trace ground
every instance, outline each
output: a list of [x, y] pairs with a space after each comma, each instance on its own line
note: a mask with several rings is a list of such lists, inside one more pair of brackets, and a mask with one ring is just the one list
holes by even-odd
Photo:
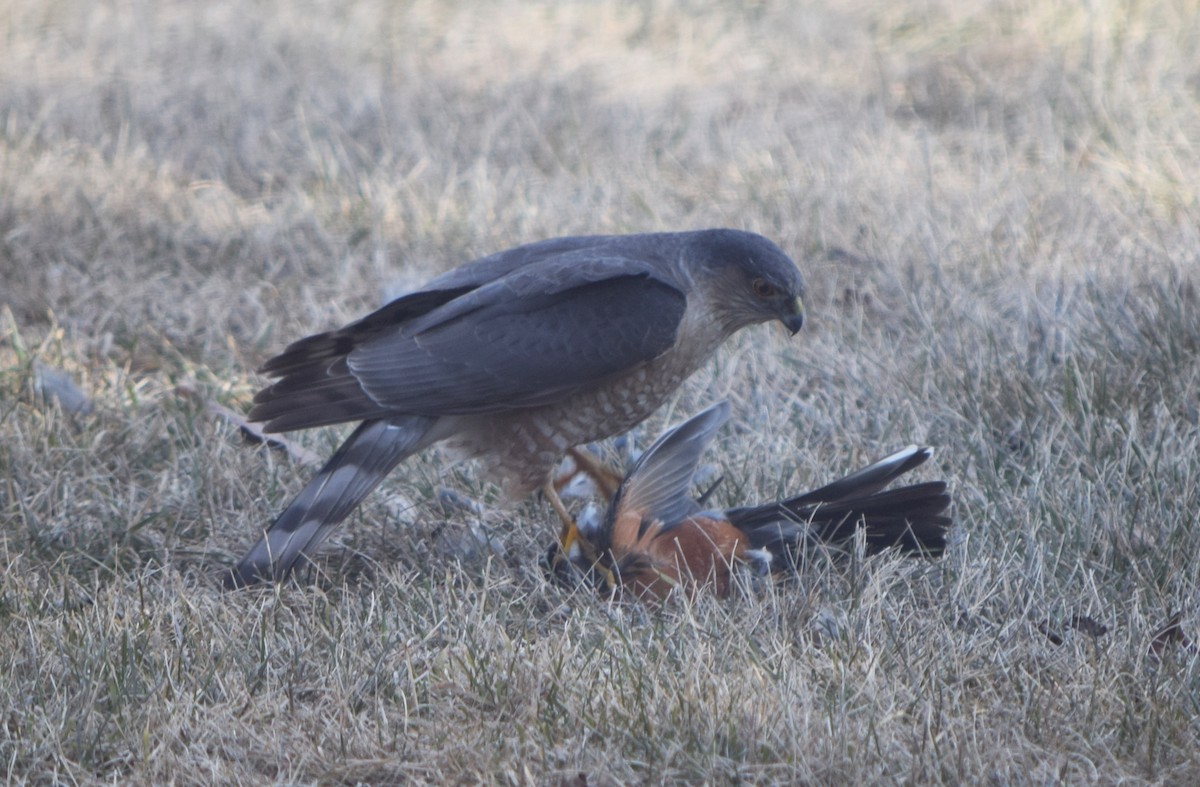
[[[1193, 783], [1200, 775], [1196, 597], [1200, 578], [1200, 18], [1193, 3], [841, 2], [452, 3], [19, 0], [0, 4], [0, 750], [7, 781], [186, 783], [469, 781], [582, 784], [677, 781]], [[809, 327], [793, 340], [770, 326], [744, 332], [634, 436], [643, 447], [662, 427], [727, 396], [736, 418], [714, 453], [721, 503], [751, 503], [812, 486], [913, 441], [937, 448], [922, 477], [951, 481], [959, 533], [943, 561], [818, 560], [797, 580], [657, 609], [611, 604], [546, 583], [537, 559], [555, 530], [552, 512], [536, 499], [505, 511], [472, 471], [433, 451], [397, 470], [333, 543], [321, 574], [282, 588], [226, 594], [216, 577], [293, 494], [343, 431], [318, 429], [275, 451], [246, 441], [234, 419], [263, 381], [252, 369], [292, 339], [348, 321], [426, 277], [486, 252], [558, 234], [656, 231], [725, 225], [763, 232], [794, 256], [810, 280]]]

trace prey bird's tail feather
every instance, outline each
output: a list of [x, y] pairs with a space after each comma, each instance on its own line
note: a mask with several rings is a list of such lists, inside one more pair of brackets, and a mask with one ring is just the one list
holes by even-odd
[[262, 537], [224, 578], [227, 588], [239, 588], [266, 581], [280, 581], [287, 577], [301, 559], [309, 556], [397, 464], [426, 445], [425, 439], [436, 419], [419, 416], [406, 416], [363, 422], [264, 533]]
[[928, 482], [876, 493], [864, 498], [852, 498], [827, 504], [820, 503], [787, 508], [793, 519], [808, 524], [807, 536], [818, 543], [834, 545], [849, 542], [861, 529], [868, 552], [877, 552], [897, 546], [903, 553], [939, 557], [945, 552], [947, 531], [952, 525], [952, 518], [945, 514], [951, 500], [944, 482]]
[[851, 541], [861, 530], [868, 551], [876, 552], [895, 547], [906, 553], [937, 557], [945, 551], [947, 530], [952, 526], [952, 518], [945, 513], [951, 501], [945, 482], [927, 482], [885, 491], [880, 491], [901, 475], [925, 462], [931, 455], [931, 449], [911, 446], [819, 489], [793, 498], [760, 506], [732, 509], [727, 512], [731, 522], [748, 535], [752, 549], [765, 549], [777, 557], [789, 556], [811, 543], [835, 545]]
[[803, 505], [841, 500], [851, 497], [860, 498], [873, 494], [884, 488], [897, 478], [924, 463], [933, 455], [930, 448], [910, 445], [851, 474], [818, 489], [788, 500], [785, 504], [792, 507]]

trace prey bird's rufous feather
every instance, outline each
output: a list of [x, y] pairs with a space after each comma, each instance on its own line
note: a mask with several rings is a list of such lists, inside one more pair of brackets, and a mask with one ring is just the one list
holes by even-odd
[[728, 415], [728, 405], [720, 402], [663, 434], [637, 461], [622, 482], [605, 515], [594, 529], [580, 531], [589, 548], [572, 555], [576, 569], [601, 576], [614, 585], [608, 591], [659, 600], [678, 587], [690, 592], [708, 586], [719, 596], [727, 595], [736, 565], [749, 564], [761, 573], [794, 569], [804, 548], [816, 545], [837, 546], [861, 537], [870, 553], [895, 548], [906, 554], [936, 557], [943, 553], [952, 519], [945, 513], [951, 501], [944, 481], [926, 482], [889, 490], [884, 489], [894, 480], [925, 462], [932, 454], [929, 448], [910, 446], [837, 481], [802, 495], [761, 505], [721, 509], [704, 509], [691, 495], [692, 481], [702, 456]]

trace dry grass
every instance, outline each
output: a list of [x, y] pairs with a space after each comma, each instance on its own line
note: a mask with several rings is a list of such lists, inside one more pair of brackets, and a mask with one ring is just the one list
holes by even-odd
[[[1200, 775], [1200, 664], [1186, 641], [1150, 643], [1175, 610], [1194, 634], [1200, 578], [1200, 18], [1193, 3], [1059, 2], [728, 3], [170, 2], [50, 0], [0, 3], [0, 768], [10, 782], [181, 782], [610, 781], [1007, 782], [1194, 782]], [[911, 440], [939, 446], [937, 474], [953, 480], [961, 541], [938, 565], [885, 558], [815, 567], [797, 582], [661, 610], [611, 606], [546, 584], [536, 565], [552, 519], [536, 502], [477, 518], [438, 507], [437, 486], [488, 499], [467, 466], [447, 476], [436, 454], [406, 464], [354, 519], [317, 585], [226, 595], [214, 577], [301, 484], [308, 471], [283, 455], [248, 446], [205, 403], [242, 409], [259, 380], [249, 371], [288, 340], [359, 315], [394, 289], [484, 252], [555, 234], [711, 226], [755, 228], [790, 249], [811, 279], [811, 330], [792, 343], [765, 329], [741, 338], [644, 429], [642, 437], [724, 395], [745, 427], [722, 437], [726, 500], [757, 500], [800, 488]], [[38, 392], [40, 368], [65, 369], [93, 402], [92, 413], [71, 414]], [[1109, 626], [1098, 639], [1063, 623], [1078, 614]], [[297, 438], [322, 453], [337, 439], [330, 431]]]

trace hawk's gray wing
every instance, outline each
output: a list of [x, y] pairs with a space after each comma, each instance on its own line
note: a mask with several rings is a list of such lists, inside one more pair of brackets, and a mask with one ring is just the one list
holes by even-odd
[[[527, 267], [535, 267], [533, 278], [542, 287], [558, 275], [554, 269], [578, 264], [582, 267], [609, 258], [620, 258], [601, 263], [603, 276], [621, 267], [624, 260], [637, 260], [656, 268], [666, 268], [662, 263], [679, 253], [672, 235], [642, 236], [575, 236], [545, 240], [496, 253], [462, 265], [428, 282], [421, 290], [401, 296], [368, 315], [341, 328], [308, 336], [292, 343], [281, 353], [264, 363], [258, 371], [280, 378], [343, 358], [357, 347], [371, 340], [399, 332], [407, 325], [475, 290], [509, 276]], [[441, 320], [455, 312], [442, 311]], [[615, 254], [604, 251], [610, 246], [617, 250]]]
[[384, 307], [405, 318], [385, 328], [349, 329], [300, 342], [291, 357], [267, 365], [283, 371], [283, 378], [257, 395], [251, 417], [278, 431], [349, 421], [412, 414], [429, 416], [502, 411], [554, 402], [653, 360], [674, 346], [686, 304], [685, 292], [665, 277], [663, 267], [623, 256], [597, 257], [594, 249], [576, 249], [525, 265], [496, 280], [470, 290], [439, 289], [423, 302], [424, 310]]
[[478, 289], [413, 322], [404, 332], [364, 344], [348, 356], [348, 368], [370, 398], [391, 411], [432, 415], [491, 412], [542, 405], [556, 401], [653, 360], [674, 346], [686, 303], [684, 292], [642, 267], [629, 264], [606, 266], [604, 261], [590, 259], [568, 268], [557, 266], [545, 276], [530, 268]]
[[546, 239], [490, 254], [454, 268], [430, 281], [422, 290], [473, 289], [498, 280], [526, 267], [558, 264], [567, 257], [577, 260], [585, 257], [638, 260], [657, 266], [681, 254], [687, 233], [653, 233], [636, 235], [599, 235], [569, 236]]

